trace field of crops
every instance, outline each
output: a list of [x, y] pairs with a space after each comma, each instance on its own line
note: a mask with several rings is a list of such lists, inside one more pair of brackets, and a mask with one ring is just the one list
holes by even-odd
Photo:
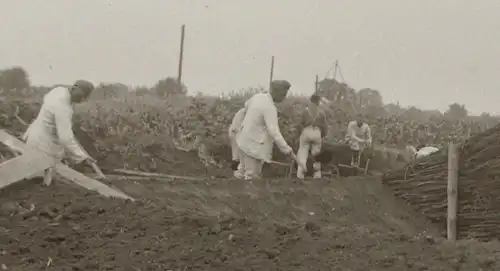
[[[136, 181], [127, 178], [111, 181], [112, 185], [138, 200], [134, 203], [109, 199], [57, 181], [48, 189], [36, 183], [14, 185], [0, 192], [0, 241], [7, 245], [0, 247], [0, 269], [9, 270], [236, 270], [498, 270], [500, 246], [496, 243], [483, 244], [473, 241], [446, 244], [436, 227], [399, 201], [375, 178], [326, 179], [306, 182], [276, 178], [250, 182], [226, 178], [231, 172], [227, 166], [230, 154], [227, 138], [227, 128], [234, 114], [244, 103], [246, 95], [235, 95], [226, 99], [197, 96], [173, 96], [164, 100], [152, 95], [128, 94], [105, 99], [94, 99], [76, 107], [74, 129], [80, 141], [106, 172], [119, 168], [203, 177], [197, 181], [147, 179]], [[0, 107], [0, 126], [19, 136], [26, 128], [26, 124], [35, 117], [40, 106], [41, 94], [2, 95], [3, 102]], [[285, 137], [296, 149], [298, 134], [296, 127], [300, 109], [306, 105], [305, 97], [291, 97], [280, 106], [280, 126]], [[332, 141], [343, 136], [341, 125], [332, 120], [330, 129]], [[333, 118], [334, 107], [327, 112]]]
[[[120, 96], [104, 99], [92, 99], [88, 102], [76, 106], [74, 129], [81, 143], [104, 168], [130, 168], [147, 171], [170, 173], [174, 170], [178, 173], [188, 174], [205, 173], [205, 168], [217, 168], [226, 167], [231, 157], [228, 143], [227, 130], [234, 114], [242, 107], [245, 101], [252, 93], [236, 94], [226, 98], [176, 95], [162, 100], [153, 95], [143, 95], [139, 96], [134, 93], [126, 93]], [[40, 106], [41, 95], [32, 95], [27, 99], [17, 92], [5, 96], [5, 101], [1, 108], [3, 126], [18, 135], [22, 133], [26, 127], [20, 119], [28, 123], [35, 117]], [[297, 150], [299, 133], [298, 128], [301, 111], [307, 104], [307, 97], [292, 97], [279, 105], [280, 126], [285, 139]], [[341, 124], [333, 119], [333, 108], [326, 108], [331, 120], [329, 141], [334, 142], [343, 138], [345, 131]], [[196, 160], [200, 162], [198, 170], [179, 172], [181, 168], [176, 164], [180, 159], [175, 156], [188, 157], [193, 154]], [[280, 153], [276, 151], [277, 159], [280, 160]]]

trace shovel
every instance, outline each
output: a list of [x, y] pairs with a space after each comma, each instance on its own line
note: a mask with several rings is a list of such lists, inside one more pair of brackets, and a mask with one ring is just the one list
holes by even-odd
[[98, 179], [103, 180], [107, 180], [107, 178], [106, 176], [101, 170], [96, 163], [92, 162], [88, 162], [88, 164], [92, 167], [94, 171], [97, 175]]

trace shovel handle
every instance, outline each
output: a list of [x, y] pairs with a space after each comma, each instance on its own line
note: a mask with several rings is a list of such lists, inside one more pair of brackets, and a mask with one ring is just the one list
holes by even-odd
[[90, 162], [89, 163], [95, 172], [99, 177], [99, 178], [104, 179], [106, 179], [106, 177], [102, 171], [101, 170], [96, 163]]

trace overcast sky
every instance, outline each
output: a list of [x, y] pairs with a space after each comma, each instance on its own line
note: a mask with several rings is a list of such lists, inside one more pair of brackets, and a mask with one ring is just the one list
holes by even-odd
[[183, 80], [190, 91], [214, 94], [259, 85], [266, 85], [269, 79], [270, 59], [273, 54], [276, 58], [275, 79], [288, 79], [292, 84], [292, 92], [312, 94], [316, 74], [323, 78], [338, 59], [347, 83], [357, 89], [368, 87], [380, 90], [386, 101], [399, 101], [404, 105], [414, 104], [419, 107], [444, 109], [452, 102], [465, 103], [470, 110], [476, 113], [487, 111], [500, 114], [500, 1], [490, 0], [249, 0], [23, 0], [0, 0], [0, 35], [0, 67], [20, 65], [28, 71], [34, 84], [70, 83], [79, 78], [88, 79], [94, 82], [120, 82], [131, 85], [153, 85], [158, 79], [168, 76], [176, 76], [181, 25], [186, 23], [184, 75]]

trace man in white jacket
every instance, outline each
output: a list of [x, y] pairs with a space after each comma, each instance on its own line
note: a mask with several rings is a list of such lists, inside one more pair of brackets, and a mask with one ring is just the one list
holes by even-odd
[[[80, 163], [84, 161], [95, 162], [81, 146], [75, 138], [72, 127], [73, 104], [80, 103], [87, 100], [94, 88], [93, 84], [84, 80], [79, 80], [70, 88], [60, 86], [52, 89], [44, 96], [41, 108], [36, 118], [29, 126], [23, 137], [28, 145], [38, 150], [47, 154], [54, 159], [54, 164], [60, 162], [66, 155], [76, 163]], [[30, 177], [39, 177], [44, 174], [42, 173]], [[44, 173], [47, 174], [53, 169], [49, 169]]]
[[233, 117], [232, 122], [229, 128], [229, 136], [232, 153], [232, 160], [231, 169], [232, 167], [234, 177], [239, 178], [244, 178], [243, 173], [242, 166], [240, 162], [240, 150], [236, 142], [236, 136], [240, 129], [243, 119], [245, 115], [245, 108], [241, 108]]
[[240, 150], [240, 161], [245, 179], [249, 179], [260, 178], [264, 162], [270, 161], [272, 157], [273, 143], [275, 143], [284, 154], [293, 156], [293, 150], [286, 142], [281, 133], [278, 124], [278, 116], [275, 104], [284, 101], [291, 86], [288, 81], [280, 80], [276, 80], [271, 83], [271, 88], [269, 93], [258, 93], [251, 97], [245, 104], [246, 112], [241, 125], [236, 141], [237, 145]]
[[360, 156], [361, 152], [364, 147], [370, 147], [372, 143], [372, 137], [370, 127], [364, 121], [364, 117], [362, 114], [358, 114], [356, 120], [351, 121], [348, 125], [347, 130], [347, 134], [346, 138], [352, 152], [351, 161], [351, 166], [359, 166], [360, 161]]

